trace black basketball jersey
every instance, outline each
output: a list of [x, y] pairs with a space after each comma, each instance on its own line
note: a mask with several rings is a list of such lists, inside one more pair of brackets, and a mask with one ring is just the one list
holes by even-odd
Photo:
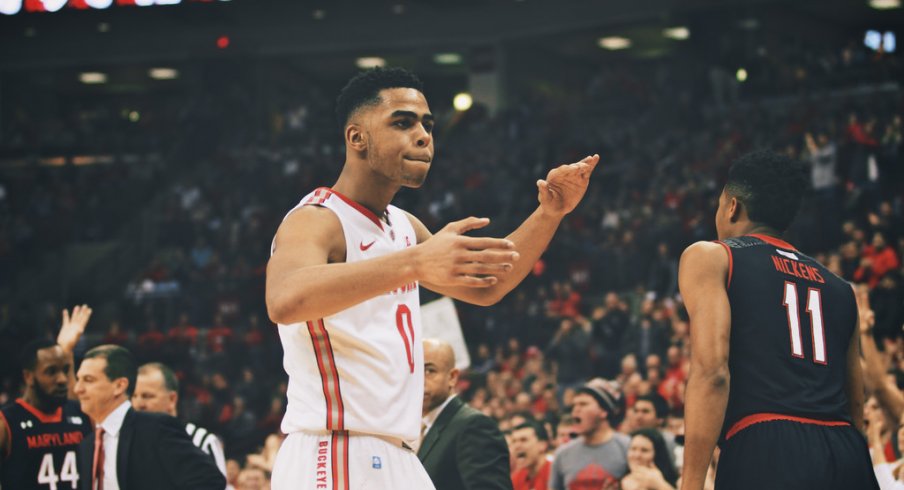
[[79, 475], [78, 447], [84, 436], [92, 430], [89, 418], [81, 412], [78, 402], [68, 401], [52, 414], [45, 414], [21, 399], [2, 408], [2, 416], [11, 436], [9, 453], [4, 455], [0, 472], [0, 485], [3, 489], [28, 490], [32, 489], [49, 490], [78, 489], [79, 478], [91, 478], [91, 475]]
[[803, 254], [784, 241], [763, 235], [751, 235], [721, 241], [729, 254], [728, 294], [731, 310], [730, 348], [729, 354], [730, 392], [722, 434], [723, 438], [756, 421], [774, 419], [766, 414], [826, 422], [833, 425], [851, 422], [845, 385], [847, 370], [847, 351], [857, 324], [857, 306], [851, 286], [813, 259]]

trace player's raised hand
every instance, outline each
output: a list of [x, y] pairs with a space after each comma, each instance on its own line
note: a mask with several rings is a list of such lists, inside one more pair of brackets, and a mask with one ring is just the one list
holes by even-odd
[[92, 313], [92, 309], [87, 305], [74, 306], [71, 317], [67, 308], [62, 311], [63, 318], [62, 323], [57, 339], [57, 343], [67, 352], [72, 352], [83, 333]]
[[463, 236], [466, 232], [487, 226], [491, 220], [487, 218], [471, 217], [450, 223], [441, 230], [418, 246], [419, 250], [417, 261], [419, 281], [440, 286], [490, 287], [498, 283], [498, 276], [512, 270], [513, 264], [520, 257], [510, 240], [496, 238]]
[[871, 332], [875, 324], [875, 315], [870, 305], [869, 294], [869, 288], [864, 284], [860, 284], [854, 286], [856, 300], [858, 309], [859, 321], [859, 325], [861, 334], [867, 334]]
[[545, 179], [537, 180], [538, 192], [538, 199], [543, 210], [551, 214], [562, 215], [569, 213], [575, 208], [585, 194], [591, 173], [599, 161], [599, 155], [595, 154], [587, 157], [576, 163], [560, 166], [550, 171]]

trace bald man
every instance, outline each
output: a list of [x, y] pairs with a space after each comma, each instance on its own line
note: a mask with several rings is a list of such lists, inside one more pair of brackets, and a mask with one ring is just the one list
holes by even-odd
[[510, 477], [509, 452], [504, 438], [495, 421], [469, 406], [453, 393], [459, 377], [459, 370], [455, 368], [455, 355], [449, 344], [439, 340], [428, 339], [423, 342], [424, 352], [425, 385], [423, 402], [422, 436], [418, 451], [418, 455], [437, 490], [479, 490], [513, 489]]
[[[139, 369], [135, 388], [131, 400], [133, 407], [136, 411], [162, 413], [177, 417], [178, 396], [179, 386], [178, 379], [172, 369], [158, 361], [142, 365]], [[219, 437], [206, 429], [191, 423], [187, 423], [185, 428], [194, 445], [212, 457], [218, 468], [226, 476], [226, 465], [223, 445]]]

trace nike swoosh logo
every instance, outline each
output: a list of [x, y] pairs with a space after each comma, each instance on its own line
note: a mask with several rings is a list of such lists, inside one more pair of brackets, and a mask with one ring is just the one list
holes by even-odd
[[376, 240], [375, 240], [365, 245], [362, 240], [359, 246], [361, 251], [366, 251], [373, 246]]

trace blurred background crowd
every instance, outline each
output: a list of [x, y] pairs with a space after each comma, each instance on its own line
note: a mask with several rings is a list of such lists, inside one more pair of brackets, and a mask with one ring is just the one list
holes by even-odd
[[[767, 5], [731, 19], [752, 26], [739, 35], [709, 27], [692, 31], [687, 43], [663, 56], [608, 55], [571, 76], [560, 73], [581, 56], [543, 62], [549, 73], [537, 74], [519, 58], [535, 44], [513, 47], [509, 77], [537, 77], [508, 84], [504, 103], [492, 100], [461, 110], [447, 100], [462, 77], [426, 72], [427, 96], [438, 119], [435, 162], [424, 188], [402, 191], [395, 204], [419, 216], [432, 231], [468, 215], [491, 217], [488, 235], [505, 235], [536, 206], [535, 181], [553, 167], [598, 152], [602, 160], [583, 203], [566, 221], [529, 278], [498, 305], [487, 309], [457, 305], [472, 362], [457, 387], [463, 398], [509, 431], [530, 418], [544, 423], [552, 435], [548, 452], [571, 437], [567, 417], [576, 388], [594, 376], [619, 381], [625, 398], [621, 432], [655, 425], [681, 440], [689, 324], [677, 287], [678, 256], [693, 241], [715, 239], [713, 214], [727, 167], [738, 154], [768, 146], [807, 163], [812, 185], [787, 240], [847, 280], [867, 287], [875, 318], [864, 338], [876, 341], [868, 387], [883, 396], [871, 398], [865, 416], [871, 423], [870, 439], [892, 463], [902, 458], [897, 428], [904, 406], [895, 404], [904, 383], [904, 164], [902, 128], [904, 70], [899, 53], [863, 44], [863, 23], [879, 17], [826, 21], [835, 34], [823, 41], [779, 25]], [[333, 100], [350, 68], [324, 73], [277, 57], [253, 63], [242, 57], [204, 62], [192, 83], [159, 90], [57, 91], [51, 102], [40, 100], [49, 74], [20, 68], [1, 71], [0, 148], [0, 405], [18, 397], [21, 381], [15, 350], [31, 337], [55, 335], [62, 307], [88, 301], [97, 311], [78, 349], [109, 342], [129, 347], [141, 362], [160, 361], [175, 369], [181, 385], [179, 415], [222, 436], [232, 484], [241, 468], [272, 469], [285, 402], [286, 382], [278, 336], [264, 309], [263, 286], [270, 241], [285, 212], [313, 188], [333, 183], [341, 167], [344, 146], [332, 115]], [[696, 23], [706, 27], [728, 14], [718, 11], [699, 15]], [[525, 464], [526, 452], [513, 447], [512, 470]], [[826, 20], [808, 10], [797, 15]], [[645, 404], [656, 405], [651, 420]]]

